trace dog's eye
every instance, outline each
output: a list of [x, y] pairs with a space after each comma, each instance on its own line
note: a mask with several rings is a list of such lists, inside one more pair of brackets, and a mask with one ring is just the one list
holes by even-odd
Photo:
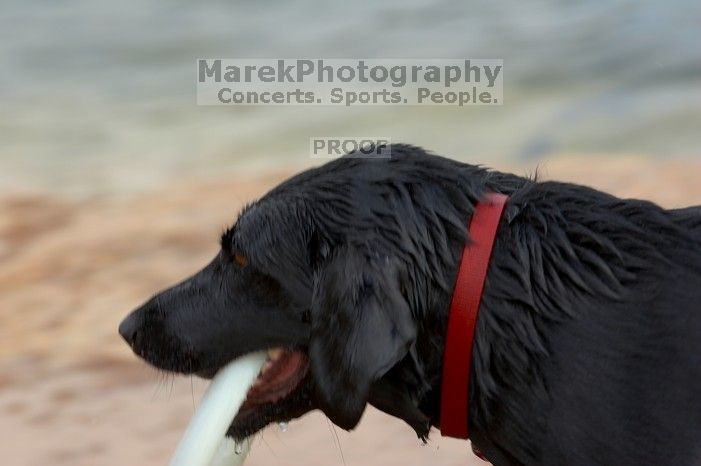
[[240, 267], [244, 267], [248, 265], [248, 260], [243, 254], [236, 252], [233, 255], [233, 259], [236, 264]]

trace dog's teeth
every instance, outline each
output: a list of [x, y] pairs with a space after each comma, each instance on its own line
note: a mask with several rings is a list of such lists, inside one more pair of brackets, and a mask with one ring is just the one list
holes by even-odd
[[284, 353], [284, 349], [278, 347], [278, 348], [269, 349], [267, 353], [269, 358], [272, 360], [276, 360], [278, 358]]
[[265, 362], [261, 370], [260, 375], [262, 375], [269, 369], [274, 365], [273, 361], [269, 360]]

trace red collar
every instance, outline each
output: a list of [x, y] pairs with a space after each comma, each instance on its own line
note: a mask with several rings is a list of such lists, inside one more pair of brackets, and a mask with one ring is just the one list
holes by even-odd
[[468, 230], [470, 242], [464, 246], [451, 303], [445, 344], [442, 383], [440, 422], [440, 429], [443, 436], [465, 439], [469, 438], [468, 422], [469, 418], [469, 392], [471, 359], [476, 323], [489, 263], [501, 216], [508, 196], [501, 194], [487, 193], [482, 201], [476, 205]]

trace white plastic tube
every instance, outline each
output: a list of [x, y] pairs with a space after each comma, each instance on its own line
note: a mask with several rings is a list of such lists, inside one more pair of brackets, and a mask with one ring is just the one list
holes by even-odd
[[266, 352], [257, 352], [238, 358], [219, 370], [207, 389], [171, 458], [170, 466], [213, 466], [212, 462], [216, 459], [218, 465], [237, 466], [243, 463], [251, 440], [243, 441], [243, 450], [237, 454], [233, 452], [234, 442], [225, 437], [228, 428], [244, 401], [248, 390], [255, 380], [266, 359]]

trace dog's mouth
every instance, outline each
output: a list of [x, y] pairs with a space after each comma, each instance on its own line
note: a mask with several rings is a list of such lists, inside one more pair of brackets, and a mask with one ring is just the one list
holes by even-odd
[[228, 430], [227, 435], [236, 439], [242, 439], [254, 434], [271, 423], [286, 421], [299, 417], [313, 409], [312, 398], [312, 386], [309, 367], [309, 358], [303, 350], [278, 347], [268, 350], [268, 357], [254, 383], [248, 390], [245, 401], [234, 418]]
[[309, 359], [302, 351], [283, 348], [268, 349], [268, 357], [254, 383], [248, 391], [245, 402], [239, 411], [239, 415], [243, 416], [255, 410], [257, 406], [278, 402], [286, 397], [296, 389], [307, 374], [309, 369]]

